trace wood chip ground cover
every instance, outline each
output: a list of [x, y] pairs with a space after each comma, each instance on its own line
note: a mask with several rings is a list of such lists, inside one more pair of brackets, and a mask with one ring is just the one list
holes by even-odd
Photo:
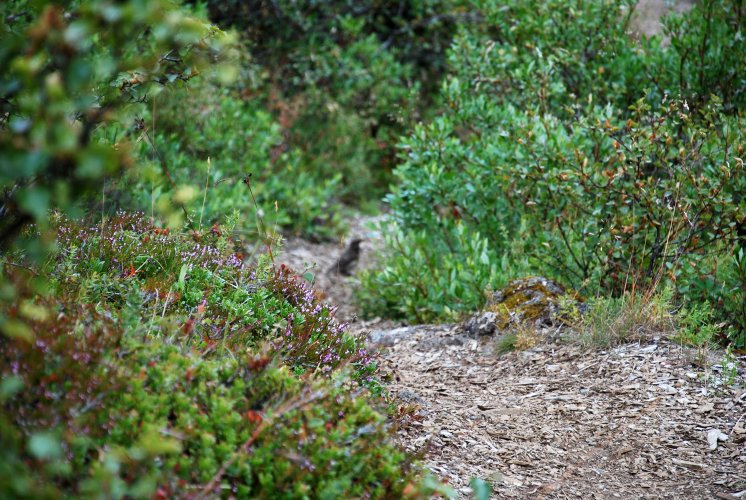
[[[356, 322], [351, 290], [356, 284], [355, 277], [336, 277], [323, 273], [345, 247], [335, 244], [314, 244], [292, 239], [277, 260], [301, 271], [310, 266], [317, 288], [332, 302], [340, 305], [339, 316], [351, 322], [351, 329], [367, 336], [380, 356], [382, 372], [392, 375], [389, 388], [396, 404], [415, 417], [397, 433], [401, 446], [422, 456], [429, 468], [463, 497], [470, 496], [469, 481], [474, 476], [490, 482], [495, 498], [746, 498], [746, 359], [739, 360], [739, 382], [730, 386], [716, 385], [722, 374], [716, 367], [722, 353], [714, 353], [708, 369], [695, 367], [692, 352], [664, 338], [653, 338], [647, 343], [629, 344], [606, 350], [589, 349], [555, 338], [526, 351], [497, 355], [493, 338], [476, 339], [464, 335], [459, 325], [400, 326], [390, 322]], [[371, 247], [380, 247], [379, 234], [367, 227], [365, 218], [353, 221], [351, 235], [369, 238], [361, 259], [361, 268], [372, 265]]]
[[[399, 434], [401, 444], [410, 451], [422, 452], [429, 467], [463, 496], [469, 496], [469, 478], [476, 476], [491, 482], [497, 498], [727, 498], [746, 489], [746, 390], [712, 385], [716, 375], [693, 369], [686, 349], [661, 338], [646, 344], [629, 344], [605, 351], [585, 351], [576, 345], [544, 344], [527, 351], [496, 356], [493, 341], [472, 339], [460, 335], [458, 326], [400, 328], [392, 337], [375, 331], [387, 369], [392, 373], [392, 393], [405, 394], [399, 405], [417, 405], [417, 418]], [[714, 429], [728, 438], [711, 451], [707, 436]]]

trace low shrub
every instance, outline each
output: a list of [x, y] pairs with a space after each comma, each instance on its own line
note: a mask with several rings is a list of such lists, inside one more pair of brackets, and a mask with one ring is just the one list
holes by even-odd
[[677, 326], [677, 320], [673, 310], [672, 300], [673, 292], [669, 287], [656, 293], [647, 292], [639, 293], [630, 292], [618, 297], [598, 297], [590, 301], [587, 313], [582, 318], [578, 328], [580, 342], [588, 346], [597, 347], [606, 347], [618, 345], [622, 343], [646, 341], [655, 335], [670, 334], [674, 332]]
[[411, 458], [391, 444], [382, 402], [369, 391], [381, 392], [374, 378], [375, 365], [358, 340], [348, 335], [304, 281], [285, 268], [273, 269], [269, 263], [249, 267], [234, 250], [229, 228], [214, 227], [202, 233], [180, 233], [154, 226], [143, 214], [118, 214], [94, 224], [55, 217], [60, 249], [39, 272], [50, 276], [44, 297], [29, 287], [34, 274], [17, 261], [3, 272], [18, 294], [0, 309], [8, 326], [0, 340], [1, 369], [0, 410], [3, 464], [0, 468], [0, 489], [19, 497], [102, 494], [120, 497], [181, 497], [194, 495], [395, 497], [427, 495], [440, 487], [433, 481], [426, 482]]
[[[376, 313], [384, 309], [398, 315], [405, 309], [410, 320], [423, 321], [410, 303], [425, 311], [437, 311], [427, 319], [451, 317], [449, 307], [459, 299], [446, 291], [452, 283], [488, 285], [501, 274], [490, 271], [496, 263], [556, 279], [586, 295], [609, 294], [615, 296], [672, 284], [678, 294], [675, 300], [696, 303], [704, 298], [695, 290], [707, 287], [710, 299], [733, 326], [730, 339], [737, 340], [740, 317], [731, 299], [740, 282], [733, 265], [718, 265], [743, 245], [744, 203], [742, 118], [732, 112], [738, 100], [725, 103], [716, 95], [704, 99], [693, 86], [676, 98], [668, 94], [677, 88], [663, 79], [672, 66], [684, 62], [685, 54], [672, 47], [690, 46], [701, 31], [680, 32], [666, 49], [658, 39], [632, 40], [625, 30], [632, 3], [614, 2], [523, 2], [498, 7], [483, 5], [483, 13], [495, 26], [485, 34], [470, 31], [459, 35], [450, 53], [455, 73], [441, 91], [449, 110], [428, 124], [417, 127], [402, 143], [402, 162], [395, 173], [400, 182], [387, 198], [400, 231], [399, 242], [382, 263], [391, 298], [378, 302]], [[445, 283], [430, 272], [440, 291], [425, 294], [415, 285], [427, 273], [417, 266], [405, 267], [402, 258], [421, 250], [425, 236], [432, 255], [427, 269], [452, 270]], [[715, 54], [730, 44], [725, 36], [739, 12], [735, 8], [712, 14], [712, 41]], [[457, 231], [465, 241], [483, 242], [487, 259], [475, 259], [472, 265], [460, 267], [463, 257], [461, 247], [450, 244]], [[694, 23], [697, 16], [733, 2], [705, 2], [681, 22]], [[366, 279], [364, 296], [380, 289], [381, 280]], [[471, 294], [470, 307], [481, 306], [479, 294]], [[607, 40], [611, 43], [596, 47], [594, 40]], [[739, 92], [732, 89], [722, 94], [732, 96]], [[705, 284], [714, 277], [715, 286]]]
[[268, 108], [273, 110], [282, 126], [286, 145], [300, 151], [303, 170], [340, 176], [339, 195], [344, 202], [354, 205], [381, 197], [390, 182], [398, 136], [422, 116], [431, 112], [430, 106], [437, 97], [437, 87], [447, 67], [445, 53], [459, 25], [478, 23], [480, 16], [469, 3], [449, 0], [403, 0], [395, 2], [362, 1], [353, 3], [335, 0], [326, 2], [283, 0], [277, 1], [254, 0], [246, 2], [208, 1], [206, 5], [211, 19], [219, 26], [235, 28], [242, 37], [250, 57], [246, 69], [253, 79], [242, 82], [246, 93], [262, 96]]
[[[486, 240], [476, 235], [467, 235], [462, 226], [457, 226], [449, 234], [448, 240], [434, 240], [427, 232], [410, 233], [406, 235], [394, 225], [386, 229], [386, 241], [388, 249], [386, 267], [382, 270], [368, 270], [361, 273], [362, 289], [358, 291], [358, 298], [366, 315], [383, 314], [425, 322], [440, 318], [454, 320], [466, 312], [473, 310], [483, 303], [486, 287], [495, 282], [498, 271], [494, 261], [495, 255], [489, 251]], [[453, 258], [442, 260], [441, 255], [447, 251]]]
[[298, 370], [334, 369], [346, 362], [360, 362], [364, 372], [371, 363], [358, 341], [348, 336], [334, 317], [332, 307], [321, 302], [305, 281], [283, 266], [275, 270], [267, 263], [256, 267], [245, 264], [243, 254], [236, 251], [230, 238], [231, 226], [214, 226], [200, 234], [184, 235], [154, 226], [143, 214], [121, 213], [96, 225], [59, 220], [60, 252], [49, 272], [55, 278], [52, 284], [54, 293], [64, 296], [70, 295], [81, 301], [123, 310], [123, 315], [129, 314], [133, 302], [139, 304], [138, 320], [129, 325], [141, 335], [168, 339], [173, 333], [173, 320], [181, 325], [181, 342], [203, 350], [241, 350], [267, 341]]
[[132, 172], [115, 186], [113, 195], [120, 206], [150, 212], [156, 211], [160, 216], [176, 215], [175, 222], [184, 223], [183, 211], [174, 210], [174, 199], [180, 196], [193, 229], [202, 224], [209, 227], [225, 214], [240, 211], [241, 217], [235, 229], [250, 239], [262, 239], [264, 231], [279, 230], [300, 234], [315, 240], [328, 239], [339, 235], [342, 228], [339, 190], [343, 175], [332, 166], [309, 168], [307, 154], [287, 144], [279, 124], [258, 99], [242, 98], [236, 90], [214, 81], [202, 81], [184, 88], [162, 93], [154, 102], [154, 108], [143, 115], [140, 153], [143, 169]]

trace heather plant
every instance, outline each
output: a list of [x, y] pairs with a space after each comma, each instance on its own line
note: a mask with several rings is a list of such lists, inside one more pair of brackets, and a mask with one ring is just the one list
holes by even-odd
[[[203, 233], [181, 233], [156, 226], [143, 215], [121, 213], [94, 223], [54, 217], [60, 249], [37, 271], [12, 265], [6, 274], [18, 296], [0, 311], [17, 325], [14, 335], [0, 338], [1, 379], [0, 412], [4, 460], [0, 470], [0, 489], [18, 496], [93, 494], [133, 497], [211, 495], [220, 490], [246, 496], [420, 496], [440, 488], [433, 482], [428, 486], [409, 457], [389, 443], [387, 423], [369, 389], [381, 392], [374, 378], [375, 364], [358, 339], [349, 336], [307, 284], [285, 267], [274, 268], [267, 262], [249, 266], [234, 249], [228, 228], [214, 226]], [[45, 297], [39, 294], [31, 285], [30, 272], [51, 275]]]
[[181, 323], [182, 341], [193, 347], [211, 351], [228, 349], [232, 352], [267, 341], [294, 369], [327, 372], [349, 362], [356, 363], [361, 378], [368, 377], [375, 366], [360, 342], [345, 333], [344, 326], [335, 319], [333, 307], [320, 301], [307, 283], [283, 265], [274, 270], [269, 264], [250, 266], [244, 263], [244, 254], [236, 252], [230, 239], [230, 228], [214, 226], [202, 234], [184, 235], [154, 226], [144, 215], [120, 213], [98, 224], [83, 224], [62, 219], [58, 221], [60, 250], [48, 273], [56, 277], [52, 283], [55, 294], [72, 296], [84, 303], [101, 304], [111, 308], [128, 308], [128, 302], [140, 303], [140, 329], [147, 328], [143, 335], [165, 338], [172, 334], [172, 321]]
[[[57, 323], [38, 322], [35, 326], [47, 328], [49, 335], [40, 335], [33, 345], [19, 339], [3, 338], [0, 348], [8, 363], [3, 365], [2, 436], [4, 459], [0, 472], [0, 489], [18, 496], [103, 493], [113, 496], [186, 496], [196, 491], [211, 495], [217, 488], [244, 495], [320, 495], [326, 493], [342, 495], [399, 496], [405, 488], [419, 492], [419, 482], [405, 455], [388, 445], [381, 446], [387, 435], [383, 418], [360, 397], [353, 397], [345, 384], [300, 379], [267, 357], [243, 350], [232, 357], [205, 359], [199, 352], [155, 341], [142, 343], [113, 336], [91, 324], [84, 332], [69, 331], [69, 322], [50, 317]], [[89, 311], [79, 315], [70, 307], [64, 317], [74, 323], [92, 321]], [[92, 349], [92, 338], [101, 349]]]

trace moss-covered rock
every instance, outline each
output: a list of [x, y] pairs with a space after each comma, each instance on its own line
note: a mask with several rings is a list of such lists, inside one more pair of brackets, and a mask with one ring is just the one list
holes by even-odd
[[511, 281], [508, 285], [492, 294], [484, 310], [470, 319], [465, 326], [466, 332], [473, 335], [489, 335], [501, 330], [512, 330], [519, 326], [527, 326], [539, 328], [561, 324], [571, 323], [582, 313], [584, 306], [577, 292], [565, 289], [562, 285], [543, 277], [528, 277]]

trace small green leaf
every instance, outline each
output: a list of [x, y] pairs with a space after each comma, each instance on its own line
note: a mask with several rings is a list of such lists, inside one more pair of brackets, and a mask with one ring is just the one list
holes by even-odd
[[0, 330], [9, 337], [21, 339], [30, 343], [33, 342], [35, 336], [32, 329], [24, 322], [17, 320], [8, 320], [0, 324]]
[[474, 498], [477, 500], [489, 500], [490, 496], [492, 492], [491, 487], [487, 482], [477, 477], [473, 477], [470, 482], [470, 486], [474, 493]]
[[47, 460], [60, 458], [62, 454], [62, 450], [58, 439], [52, 434], [44, 432], [40, 432], [32, 435], [28, 443], [28, 451], [36, 458], [40, 460]]
[[24, 385], [22, 380], [18, 377], [14, 376], [9, 377], [4, 379], [0, 383], [0, 402], [4, 402], [12, 397], [22, 389]]

